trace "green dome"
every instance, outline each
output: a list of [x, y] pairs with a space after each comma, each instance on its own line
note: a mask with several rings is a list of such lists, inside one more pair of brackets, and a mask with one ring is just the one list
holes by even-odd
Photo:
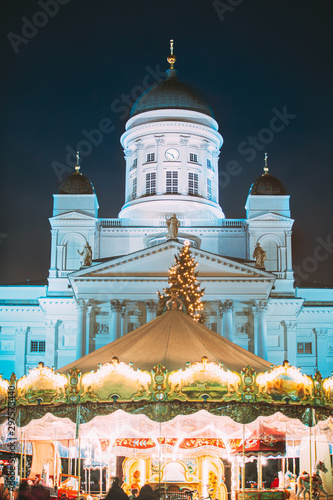
[[214, 117], [212, 110], [198, 91], [197, 91], [190, 86], [181, 82], [177, 78], [177, 71], [171, 69], [167, 71], [168, 76], [167, 79], [155, 85], [143, 93], [134, 104], [131, 111], [131, 117], [135, 116], [141, 113], [154, 110], [169, 109], [181, 109], [195, 111]]

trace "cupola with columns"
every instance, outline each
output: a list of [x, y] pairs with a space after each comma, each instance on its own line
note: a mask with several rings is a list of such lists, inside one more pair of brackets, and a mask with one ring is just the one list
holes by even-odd
[[134, 105], [124, 133], [121, 138], [121, 143], [124, 149], [126, 164], [126, 174], [125, 203], [118, 217], [124, 219], [153, 219], [164, 218], [171, 210], [179, 217], [197, 219], [223, 219], [224, 215], [219, 204], [218, 185], [218, 158], [223, 139], [218, 130], [218, 126], [208, 105], [198, 92], [191, 87], [179, 81], [174, 66], [176, 59], [173, 52], [173, 40], [171, 40], [171, 48], [168, 60], [170, 67], [165, 80], [152, 87], [139, 97]]

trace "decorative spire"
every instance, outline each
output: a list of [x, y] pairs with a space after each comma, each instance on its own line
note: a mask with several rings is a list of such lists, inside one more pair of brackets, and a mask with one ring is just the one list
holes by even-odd
[[174, 65], [176, 61], [176, 56], [175, 58], [173, 51], [174, 41], [172, 38], [170, 41], [170, 54], [167, 59], [170, 65], [170, 69], [174, 69]]
[[80, 161], [79, 152], [78, 150], [76, 154], [77, 162], [75, 168], [76, 172], [79, 172], [80, 168], [79, 159]]
[[264, 156], [265, 163], [264, 170], [265, 174], [267, 174], [269, 169], [268, 168], [268, 155], [269, 154], [265, 153], [265, 158]]

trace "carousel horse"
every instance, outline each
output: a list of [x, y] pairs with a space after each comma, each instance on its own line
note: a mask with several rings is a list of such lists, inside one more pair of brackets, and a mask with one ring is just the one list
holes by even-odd
[[[319, 500], [321, 492], [326, 496], [326, 500], [328, 500], [328, 494], [324, 489], [322, 480], [319, 473], [321, 471], [325, 473], [328, 471], [323, 461], [317, 461], [315, 471], [312, 475], [312, 496], [314, 500]], [[310, 500], [310, 477], [308, 473], [304, 471], [297, 479], [297, 483], [298, 489], [297, 488], [296, 498], [299, 499], [301, 494], [305, 500], [307, 492], [309, 495], [309, 500]]]

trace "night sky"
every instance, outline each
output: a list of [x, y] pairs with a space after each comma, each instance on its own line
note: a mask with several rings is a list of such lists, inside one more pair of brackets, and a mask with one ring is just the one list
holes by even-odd
[[[2, 48], [1, 53], [1, 132], [2, 202], [0, 234], [1, 284], [46, 278], [49, 266], [50, 250], [49, 218], [52, 214], [52, 194], [56, 192], [59, 182], [72, 167], [66, 151], [76, 151], [78, 143], [86, 138], [83, 132], [97, 128], [102, 119], [109, 118], [114, 126], [111, 132], [103, 134], [102, 141], [81, 152], [81, 170], [94, 184], [100, 204], [99, 217], [116, 217], [124, 202], [124, 158], [119, 141], [131, 106], [145, 85], [154, 83], [168, 67], [169, 39], [174, 37], [179, 79], [197, 88], [211, 105], [224, 140], [220, 161], [220, 203], [227, 218], [244, 218], [247, 193], [253, 181], [262, 174], [264, 152], [268, 152], [270, 173], [280, 179], [291, 196], [292, 216], [295, 220], [293, 236], [294, 264], [299, 266], [298, 278], [303, 282], [333, 286], [332, 105], [332, 2], [299, 0], [227, 0], [223, 1], [193, 0], [146, 1], [66, 0], [13, 0], [3, 3], [1, 19]], [[271, 119], [277, 113], [284, 114], [284, 129], [277, 132], [270, 129]], [[232, 176], [224, 170], [232, 160], [240, 164]]]

